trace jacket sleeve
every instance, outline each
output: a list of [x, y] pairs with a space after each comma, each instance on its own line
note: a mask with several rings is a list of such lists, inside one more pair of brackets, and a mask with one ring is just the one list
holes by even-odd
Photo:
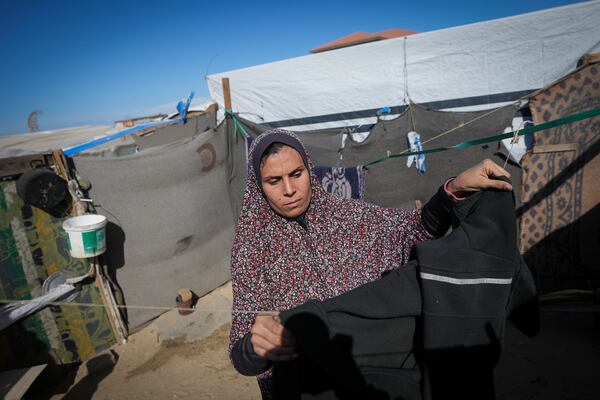
[[421, 214], [421, 223], [427, 232], [436, 238], [442, 237], [448, 230], [451, 224], [451, 211], [454, 204], [452, 200], [445, 190], [443, 184], [424, 206], [423, 206]]

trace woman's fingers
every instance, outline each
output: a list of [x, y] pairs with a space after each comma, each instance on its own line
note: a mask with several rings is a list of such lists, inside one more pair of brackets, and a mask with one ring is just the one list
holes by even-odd
[[254, 324], [251, 329], [252, 335], [251, 343], [252, 343], [255, 353], [261, 357], [276, 361], [283, 361], [292, 359], [296, 357], [295, 348], [294, 349], [295, 341], [293, 336], [279, 321], [278, 313], [262, 313], [257, 316]]
[[508, 191], [512, 190], [512, 186], [507, 182], [500, 180], [490, 178], [505, 177], [510, 178], [511, 174], [505, 169], [501, 167], [490, 159], [486, 159], [480, 164], [482, 164], [486, 179], [486, 181], [481, 183], [481, 189], [491, 188]]
[[503, 176], [509, 178], [511, 178], [511, 174], [505, 169], [493, 161], [489, 159], [485, 159], [482, 163], [488, 177], [499, 177]]
[[493, 179], [489, 179], [484, 188], [483, 186], [482, 189], [486, 188], [490, 189], [489, 188], [507, 191], [511, 191], [512, 189], [512, 185], [507, 182], [501, 180]]
[[449, 183], [448, 189], [454, 193], [467, 193], [491, 188], [510, 191], [512, 187], [509, 183], [493, 178], [504, 177], [510, 178], [510, 173], [505, 169], [501, 167], [490, 159], [486, 159], [481, 162], [459, 174], [456, 178]]
[[256, 317], [256, 321], [251, 330], [253, 334], [258, 334], [277, 346], [293, 346], [295, 342], [293, 335], [280, 323], [271, 315], [260, 314]]
[[252, 342], [254, 349], [255, 353], [259, 356], [263, 358], [269, 359], [273, 361], [284, 361], [291, 360], [297, 357], [297, 355], [293, 346], [274, 346], [273, 343], [258, 335], [253, 334], [252, 338]]
[[259, 356], [263, 358], [269, 359], [273, 361], [284, 361], [291, 360], [297, 357], [297, 355], [294, 346], [279, 346], [275, 345], [269, 340], [259, 335], [252, 334], [252, 340], [251, 340], [255, 353]]

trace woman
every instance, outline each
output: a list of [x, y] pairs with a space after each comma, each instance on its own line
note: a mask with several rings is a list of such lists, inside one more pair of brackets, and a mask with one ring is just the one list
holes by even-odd
[[256, 375], [264, 399], [271, 398], [271, 381], [270, 368], [273, 361], [283, 361], [295, 358], [294, 339], [278, 321], [278, 311], [289, 309], [310, 299], [322, 300], [333, 297], [378, 278], [387, 271], [400, 267], [407, 262], [412, 244], [442, 236], [449, 227], [450, 210], [458, 195], [490, 187], [513, 190], [506, 182], [490, 179], [495, 176], [510, 176], [504, 169], [487, 160], [446, 182], [421, 210], [388, 209], [357, 201], [336, 198], [324, 191], [312, 171], [313, 165], [299, 139], [291, 132], [274, 130], [264, 133], [254, 140], [250, 152], [249, 172], [232, 252], [231, 265], [233, 292], [232, 326], [230, 340], [230, 356], [236, 369], [244, 375]]

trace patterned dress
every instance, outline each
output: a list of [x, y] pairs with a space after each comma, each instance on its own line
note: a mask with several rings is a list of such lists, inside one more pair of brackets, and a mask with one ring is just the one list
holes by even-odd
[[[417, 242], [434, 238], [422, 227], [420, 210], [388, 209], [355, 200], [339, 199], [325, 192], [318, 183], [311, 161], [307, 154], [308, 167], [311, 172], [312, 196], [310, 205], [304, 216], [306, 229], [297, 222], [280, 216], [270, 208], [258, 184], [251, 162], [231, 257], [231, 267], [233, 291], [232, 325], [230, 339], [230, 352], [236, 342], [250, 331], [257, 311], [287, 310], [310, 299], [322, 300], [333, 297], [378, 278], [387, 271], [398, 268], [407, 262], [411, 248]], [[257, 376], [263, 399], [271, 399], [271, 370]], [[254, 156], [254, 150], [265, 137], [274, 134], [296, 136], [289, 132], [277, 130], [265, 133], [254, 140], [250, 152], [250, 161]]]

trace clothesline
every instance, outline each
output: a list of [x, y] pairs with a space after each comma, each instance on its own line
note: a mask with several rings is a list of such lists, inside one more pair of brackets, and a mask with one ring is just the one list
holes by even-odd
[[[406, 157], [439, 152], [461, 148], [465, 148], [480, 144], [495, 142], [508, 138], [527, 135], [536, 132], [557, 127], [590, 118], [600, 115], [600, 108], [594, 109], [571, 115], [541, 124], [524, 128], [509, 132], [468, 141], [462, 142], [452, 146], [431, 148], [420, 151], [410, 151], [406, 150], [401, 152], [387, 155], [363, 165], [365, 167], [371, 166], [393, 158]], [[226, 110], [227, 116], [231, 118], [234, 124], [234, 135], [236, 135], [239, 129], [244, 137], [248, 139], [248, 134], [245, 128], [238, 120], [235, 114], [230, 110]], [[434, 137], [422, 142], [422, 145], [460, 128], [474, 121], [475, 120], [471, 120]], [[483, 117], [490, 114], [485, 114], [476, 119]]]
[[413, 155], [427, 154], [445, 151], [460, 148], [465, 148], [480, 144], [499, 141], [503, 139], [531, 134], [535, 132], [552, 128], [579, 121], [600, 115], [600, 107], [587, 111], [561, 118], [538, 125], [528, 127], [519, 130], [463, 142], [449, 147], [439, 147], [411, 152], [407, 150], [399, 153], [391, 154], [370, 162], [364, 165], [366, 167], [377, 164], [390, 159], [401, 157], [407, 157]]
[[[168, 311], [175, 310], [184, 311], [211, 312], [220, 312], [244, 314], [257, 314], [261, 313], [272, 314], [278, 313], [284, 310], [241, 310], [226, 308], [188, 308], [172, 306], [159, 306], [137, 305], [117, 305], [116, 307], [120, 309], [156, 310]], [[45, 305], [52, 306], [68, 306], [85, 307], [106, 308], [105, 304], [97, 303], [88, 303], [60, 301], [56, 302], [49, 302]], [[26, 304], [36, 302], [33, 300], [0, 299], [0, 304], [13, 304], [17, 303]], [[552, 300], [551, 294], [540, 296], [540, 300]], [[586, 293], [592, 291], [585, 291]]]
[[[210, 308], [206, 309], [196, 308], [188, 308], [172, 306], [159, 306], [137, 305], [118, 305], [115, 307], [122, 309], [156, 310], [170, 311], [171, 310], [209, 312], [221, 312], [247, 314], [270, 313], [276, 313], [282, 310], [233, 310], [229, 308]], [[57, 302], [46, 302], [45, 304], [49, 306], [68, 306], [87, 307], [106, 308], [105, 304], [97, 303], [88, 303], [59, 301]], [[27, 300], [0, 299], [0, 304], [23, 304], [34, 303], [36, 299]]]

